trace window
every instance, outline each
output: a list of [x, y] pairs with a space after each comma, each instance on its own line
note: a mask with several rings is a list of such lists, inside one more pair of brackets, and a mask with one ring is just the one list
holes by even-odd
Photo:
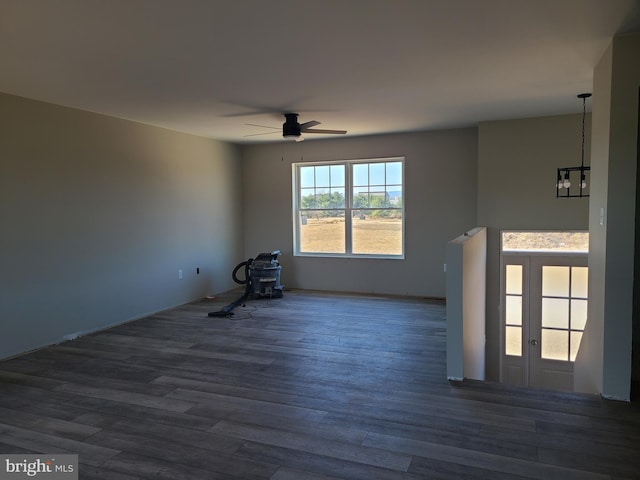
[[403, 258], [404, 253], [403, 158], [388, 158], [384, 159], [313, 163], [299, 163], [293, 165], [293, 202], [295, 255]]

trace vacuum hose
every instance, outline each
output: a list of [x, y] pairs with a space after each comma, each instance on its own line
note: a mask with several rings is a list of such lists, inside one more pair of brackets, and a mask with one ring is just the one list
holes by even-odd
[[[242, 262], [235, 267], [232, 273], [232, 277], [235, 282], [242, 285], [247, 284], [249, 281], [249, 274], [248, 269], [253, 260], [253, 259], [250, 258], [249, 260]], [[243, 280], [238, 279], [237, 274], [237, 272], [244, 266], [245, 268], [245, 279]]]
[[[225, 317], [233, 315], [233, 310], [247, 299], [251, 292], [250, 272], [248, 272], [253, 261], [253, 257], [247, 260], [242, 262], [235, 267], [232, 273], [232, 277], [235, 282], [242, 285], [246, 285], [244, 294], [236, 300], [218, 311], [208, 313], [208, 317]], [[244, 266], [244, 279], [239, 279], [237, 276], [238, 271]]]

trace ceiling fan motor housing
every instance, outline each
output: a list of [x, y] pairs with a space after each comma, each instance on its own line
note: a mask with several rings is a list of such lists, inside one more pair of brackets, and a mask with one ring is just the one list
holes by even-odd
[[301, 135], [301, 129], [300, 125], [297, 120], [298, 114], [294, 113], [285, 113], [285, 122], [283, 125], [283, 137], [291, 136], [295, 136], [297, 137]]

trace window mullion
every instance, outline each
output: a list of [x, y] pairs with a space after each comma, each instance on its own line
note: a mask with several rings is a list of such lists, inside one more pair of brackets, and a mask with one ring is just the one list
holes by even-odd
[[301, 201], [301, 195], [302, 195], [300, 170], [299, 166], [294, 165], [292, 171], [292, 175], [294, 179], [294, 184], [292, 188], [293, 192], [293, 220], [294, 248], [294, 252], [300, 252], [300, 237]]
[[352, 177], [353, 179], [352, 173], [353, 163], [346, 163], [345, 166], [345, 250], [348, 255], [352, 254], [352, 197], [353, 192]]

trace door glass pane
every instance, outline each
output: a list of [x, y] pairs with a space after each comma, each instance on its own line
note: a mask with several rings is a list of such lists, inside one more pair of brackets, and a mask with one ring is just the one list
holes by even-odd
[[587, 319], [587, 311], [588, 301], [579, 299], [571, 299], [571, 330], [584, 330], [586, 325]]
[[572, 297], [588, 298], [588, 267], [572, 267], [571, 294]]
[[541, 345], [541, 355], [542, 359], [560, 360], [564, 361], [568, 360], [569, 344], [569, 331], [556, 330], [542, 329], [542, 333], [540, 345]]
[[569, 275], [570, 267], [566, 266], [543, 266], [542, 270], [542, 296], [548, 296], [569, 297]]
[[560, 328], [569, 329], [569, 299], [546, 298], [542, 298], [542, 326], [552, 328]]
[[522, 297], [520, 296], [507, 295], [506, 298], [505, 313], [506, 325], [522, 325]]
[[570, 357], [570, 361], [574, 362], [578, 353], [583, 334], [582, 332], [571, 332], [571, 342]]
[[507, 326], [505, 332], [505, 341], [506, 339], [505, 351], [506, 355], [517, 356], [522, 356], [522, 331], [521, 327]]
[[518, 295], [522, 294], [522, 265], [506, 265], [506, 294], [514, 294]]

